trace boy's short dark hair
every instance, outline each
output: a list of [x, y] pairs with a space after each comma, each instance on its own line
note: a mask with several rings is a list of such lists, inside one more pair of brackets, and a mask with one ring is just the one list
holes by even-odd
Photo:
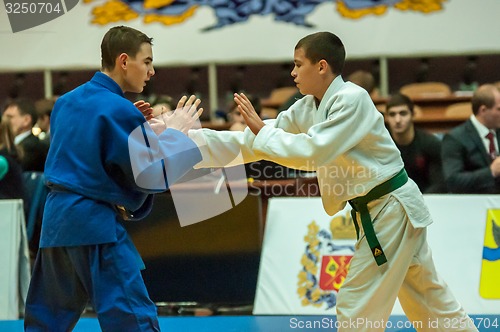
[[316, 63], [323, 59], [326, 60], [330, 67], [332, 67], [332, 72], [337, 75], [341, 75], [344, 67], [346, 52], [343, 44], [339, 37], [332, 33], [328, 32], [318, 32], [300, 39], [295, 48], [296, 49], [302, 48], [305, 52], [305, 55], [312, 63]]
[[390, 108], [397, 106], [406, 105], [412, 114], [414, 113], [414, 104], [411, 99], [407, 96], [403, 94], [399, 93], [395, 93], [397, 94], [392, 95], [388, 101], [387, 100], [386, 109], [388, 112]]
[[103, 70], [111, 70], [114, 68], [116, 59], [121, 53], [125, 53], [134, 58], [138, 52], [143, 43], [148, 43], [152, 45], [152, 39], [140, 31], [126, 26], [117, 26], [110, 29], [103, 38], [101, 45], [101, 66]]

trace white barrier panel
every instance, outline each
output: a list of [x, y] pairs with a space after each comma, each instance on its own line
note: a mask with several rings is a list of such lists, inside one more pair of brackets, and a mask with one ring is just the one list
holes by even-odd
[[[254, 309], [254, 314], [309, 315], [334, 315], [337, 291], [346, 273], [355, 241], [349, 206], [332, 217], [324, 212], [320, 198], [272, 198], [269, 203]], [[500, 259], [499, 254], [500, 196], [474, 195], [430, 195], [425, 198], [434, 220], [433, 224], [428, 227], [428, 240], [438, 272], [448, 284], [457, 298], [469, 314], [500, 314]], [[395, 315], [405, 314], [397, 302], [391, 314]]]
[[24, 302], [26, 297], [30, 279], [29, 252], [28, 248], [22, 200], [0, 200], [0, 295], [0, 320], [9, 320], [18, 319], [20, 311], [24, 309]]

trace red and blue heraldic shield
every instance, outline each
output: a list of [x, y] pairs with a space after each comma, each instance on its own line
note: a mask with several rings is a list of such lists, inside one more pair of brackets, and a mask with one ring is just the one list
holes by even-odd
[[322, 258], [321, 270], [320, 275], [319, 285], [320, 289], [325, 290], [333, 290], [338, 292], [344, 281], [347, 275], [352, 255], [324, 255]]

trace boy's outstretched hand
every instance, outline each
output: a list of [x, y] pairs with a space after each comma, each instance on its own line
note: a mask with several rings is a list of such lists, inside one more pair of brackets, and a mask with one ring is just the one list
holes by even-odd
[[193, 95], [188, 99], [185, 95], [180, 99], [175, 110], [173, 111], [163, 112], [156, 117], [152, 118], [148, 121], [156, 134], [158, 135], [163, 132], [167, 128], [171, 128], [176, 129], [186, 134], [196, 123], [203, 111], [203, 108], [198, 108], [201, 101]]
[[184, 96], [178, 101], [177, 108], [172, 112], [162, 113], [161, 116], [166, 125], [167, 128], [171, 128], [176, 129], [183, 132], [183, 133], [187, 134], [188, 130], [192, 128], [202, 113], [204, 108], [197, 109], [202, 100], [196, 98], [193, 94], [188, 100], [186, 96]]
[[239, 94], [235, 93], [234, 96], [234, 100], [238, 106], [238, 108], [250, 130], [251, 130], [256, 136], [265, 124], [262, 119], [258, 115], [249, 99], [243, 93]]
[[153, 118], [153, 109], [151, 106], [149, 102], [145, 102], [144, 100], [139, 100], [134, 103], [135, 107], [142, 113], [146, 120], [149, 120]]

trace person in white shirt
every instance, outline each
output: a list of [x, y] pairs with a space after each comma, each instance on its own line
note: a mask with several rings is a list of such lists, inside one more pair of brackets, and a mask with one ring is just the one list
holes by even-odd
[[[339, 331], [382, 331], [389, 317], [397, 296], [409, 320], [425, 326], [430, 320], [439, 322], [439, 328], [432, 331], [450, 331], [449, 322], [455, 320], [460, 328], [455, 331], [477, 331], [472, 321], [454, 297], [444, 281], [437, 275], [426, 239], [426, 228], [432, 221], [420, 191], [414, 182], [407, 177], [399, 152], [385, 126], [382, 114], [377, 110], [366, 90], [352, 83], [345, 82], [341, 76], [345, 59], [345, 49], [340, 39], [330, 32], [319, 32], [303, 37], [295, 47], [292, 76], [301, 93], [307, 95], [279, 114], [276, 120], [262, 121], [245, 94], [235, 94], [234, 98], [248, 125], [244, 132], [216, 131], [205, 129], [189, 131], [189, 135], [200, 147], [204, 159], [194, 167], [221, 167], [241, 150], [245, 163], [265, 159], [288, 167], [317, 173], [324, 208], [329, 215], [335, 214], [349, 202], [355, 212], [358, 240], [348, 275], [338, 294], [336, 309]], [[351, 326], [350, 322], [358, 320], [372, 321], [371, 326]]]

